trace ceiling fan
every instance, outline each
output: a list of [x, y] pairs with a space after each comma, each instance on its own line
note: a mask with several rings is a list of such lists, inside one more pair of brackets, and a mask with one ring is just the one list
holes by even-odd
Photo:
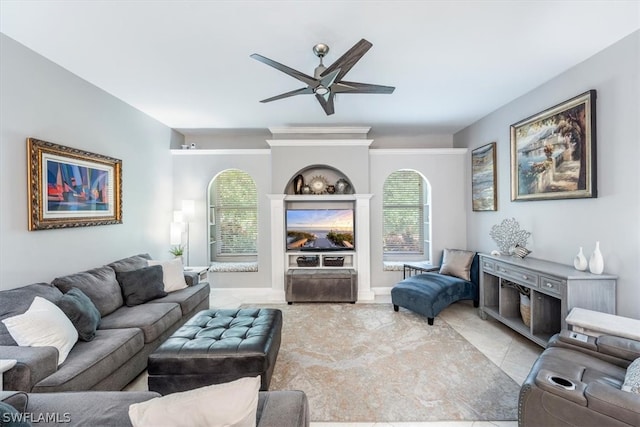
[[390, 94], [394, 91], [395, 87], [353, 82], [342, 80], [347, 73], [364, 55], [372, 46], [368, 40], [362, 39], [357, 43], [329, 67], [324, 66], [323, 59], [329, 51], [329, 46], [321, 43], [313, 47], [314, 54], [320, 58], [320, 63], [315, 69], [313, 77], [291, 68], [258, 54], [252, 53], [251, 57], [291, 76], [307, 85], [306, 87], [298, 89], [259, 101], [265, 103], [301, 94], [314, 94], [327, 115], [334, 114], [334, 96], [339, 93], [365, 93]]

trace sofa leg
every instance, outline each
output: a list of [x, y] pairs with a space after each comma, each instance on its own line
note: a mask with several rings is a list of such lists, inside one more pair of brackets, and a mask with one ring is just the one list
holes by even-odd
[[473, 306], [474, 308], [478, 308], [479, 306], [479, 300], [474, 300], [473, 302]]
[[394, 311], [397, 312], [399, 311], [399, 306], [394, 304], [393, 307]]
[[433, 325], [434, 323], [434, 318], [427, 318], [428, 322], [429, 325]]

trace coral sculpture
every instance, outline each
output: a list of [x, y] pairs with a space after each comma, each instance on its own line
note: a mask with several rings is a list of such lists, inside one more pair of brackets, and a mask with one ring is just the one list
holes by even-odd
[[501, 224], [497, 224], [493, 226], [489, 234], [492, 239], [496, 242], [501, 253], [506, 254], [512, 254], [516, 246], [525, 247], [528, 239], [531, 235], [531, 233], [525, 230], [521, 230], [518, 222], [513, 218], [503, 220]]

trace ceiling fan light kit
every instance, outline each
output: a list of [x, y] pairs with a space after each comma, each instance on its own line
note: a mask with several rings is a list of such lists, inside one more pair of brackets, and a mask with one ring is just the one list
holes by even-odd
[[313, 47], [314, 54], [320, 59], [320, 63], [314, 71], [313, 77], [291, 68], [258, 54], [253, 53], [250, 57], [274, 68], [306, 84], [306, 87], [301, 88], [259, 101], [265, 103], [293, 96], [304, 94], [314, 94], [320, 104], [327, 115], [335, 114], [334, 98], [337, 93], [359, 93], [392, 94], [396, 87], [346, 81], [342, 80], [347, 73], [364, 55], [373, 45], [366, 40], [362, 39], [357, 43], [329, 67], [324, 66], [323, 59], [330, 50], [326, 44], [320, 43]]

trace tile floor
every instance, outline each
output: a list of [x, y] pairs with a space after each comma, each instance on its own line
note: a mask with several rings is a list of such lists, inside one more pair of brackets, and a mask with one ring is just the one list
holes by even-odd
[[[481, 320], [470, 302], [460, 302], [452, 305], [438, 315], [443, 319], [498, 366], [517, 383], [521, 385], [528, 374], [533, 363], [542, 351], [541, 347], [493, 319]], [[350, 423], [312, 422], [310, 427], [517, 427], [517, 421], [458, 421], [454, 422], [418, 422], [376, 423]], [[226, 296], [212, 295], [211, 307], [228, 308], [237, 307], [244, 302], [238, 298]], [[128, 386], [126, 390], [146, 390], [146, 372]], [[381, 296], [376, 298], [375, 303], [390, 303], [390, 296]]]

